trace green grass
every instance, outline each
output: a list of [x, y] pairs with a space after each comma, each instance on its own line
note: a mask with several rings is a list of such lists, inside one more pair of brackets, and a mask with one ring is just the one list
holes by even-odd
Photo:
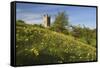
[[23, 65], [40, 64], [56, 63], [60, 63], [75, 62], [88, 61], [92, 61], [96, 60], [96, 48], [82, 42], [78, 40], [73, 37], [68, 35], [63, 35], [65, 34], [55, 32], [48, 29], [42, 28], [32, 25], [21, 24], [17, 24], [16, 29], [17, 29], [16, 32], [16, 65]]

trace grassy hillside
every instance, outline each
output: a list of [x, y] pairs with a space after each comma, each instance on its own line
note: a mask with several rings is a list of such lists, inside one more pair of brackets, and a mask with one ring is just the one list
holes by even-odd
[[75, 39], [74, 37], [66, 35], [59, 33], [43, 28], [38, 27], [38, 26], [22, 24], [17, 24], [16, 27], [17, 31], [16, 29], [16, 64], [18, 65], [22, 65], [39, 64], [56, 63], [74, 62], [85, 61], [92, 61], [96, 60], [96, 48], [88, 45]]

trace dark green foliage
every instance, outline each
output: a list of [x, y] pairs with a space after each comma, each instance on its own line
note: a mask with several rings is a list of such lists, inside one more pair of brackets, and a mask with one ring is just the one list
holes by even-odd
[[17, 23], [26, 23], [22, 20], [17, 20]]
[[37, 27], [44, 28], [42, 24], [35, 24], [32, 26]]
[[39, 27], [35, 25], [22, 24], [20, 25], [17, 24], [16, 27], [16, 65], [23, 65], [40, 64], [57, 63], [73, 62], [88, 61], [92, 61], [96, 60], [96, 48], [84, 43], [79, 41], [80, 40], [75, 40], [75, 38], [71, 36], [62, 34], [62, 33], [55, 32], [44, 28]]
[[74, 35], [74, 37], [79, 39], [85, 43], [93, 46], [94, 47], [96, 47], [96, 29], [91, 29], [84, 26], [83, 28], [79, 25], [77, 26], [71, 26], [72, 28], [72, 33], [71, 31], [72, 35], [73, 37]]
[[66, 29], [66, 25], [67, 27], [69, 23], [68, 20], [68, 16], [64, 13], [66, 12], [59, 12], [58, 15], [57, 15], [52, 27], [51, 26], [52, 30], [59, 32], [64, 32], [62, 31]]
[[83, 32], [82, 31], [82, 27], [81, 29], [80, 25], [76, 26], [72, 26], [72, 34], [75, 38], [79, 38], [82, 37]]

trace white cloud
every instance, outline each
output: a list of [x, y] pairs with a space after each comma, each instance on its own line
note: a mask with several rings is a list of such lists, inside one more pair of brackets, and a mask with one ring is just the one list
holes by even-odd
[[17, 16], [17, 21], [19, 19], [23, 20], [28, 23], [41, 23], [43, 18], [42, 19], [43, 14], [39, 14], [38, 12], [38, 14], [32, 13], [28, 13], [24, 12], [26, 13], [18, 13]]

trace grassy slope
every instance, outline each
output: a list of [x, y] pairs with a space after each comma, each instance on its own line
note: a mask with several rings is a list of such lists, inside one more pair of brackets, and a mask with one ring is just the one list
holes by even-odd
[[96, 60], [96, 50], [95, 48], [74, 39], [75, 38], [71, 36], [67, 36], [63, 34], [48, 30], [48, 29], [41, 28], [33, 26], [27, 25], [21, 26], [21, 25], [19, 26], [18, 24], [17, 28], [17, 32], [16, 36], [17, 40], [16, 46], [17, 62], [16, 60], [17, 65], [39, 64], [52, 63], [59, 63], [72, 62], [87, 61], [91, 61]]

